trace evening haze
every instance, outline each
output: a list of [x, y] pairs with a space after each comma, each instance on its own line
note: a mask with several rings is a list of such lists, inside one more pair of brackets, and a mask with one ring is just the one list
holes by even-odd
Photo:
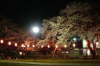
[[90, 2], [94, 1], [92, 2], [98, 2], [95, 0], [89, 0], [91, 1], [87, 0], [0, 0], [0, 13], [1, 15], [5, 15], [6, 17], [11, 19], [16, 23], [21, 26], [29, 26], [35, 23], [37, 24], [41, 24], [43, 19], [46, 19], [59, 15], [59, 13], [63, 8], [64, 10], [65, 6], [71, 2], [77, 1], [78, 2], [86, 2], [86, 1]]

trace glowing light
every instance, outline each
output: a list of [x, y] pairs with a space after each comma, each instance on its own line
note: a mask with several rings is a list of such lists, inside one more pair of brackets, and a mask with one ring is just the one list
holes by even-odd
[[8, 45], [11, 45], [11, 42], [8, 42]]
[[65, 49], [67, 46], [68, 45], [64, 45]]
[[90, 54], [90, 50], [88, 48], [87, 53], [88, 57]]
[[43, 45], [41, 45], [41, 48], [43, 48]]
[[0, 43], [3, 43], [3, 40], [0, 40]]
[[77, 45], [74, 43], [73, 46], [74, 47]]
[[17, 46], [17, 43], [15, 43], [15, 46]]
[[86, 45], [87, 47], [88, 43], [86, 40]]
[[29, 47], [29, 45], [26, 46]]
[[22, 47], [25, 47], [24, 43], [23, 45], [22, 43]]
[[50, 45], [48, 45], [48, 48], [50, 48]]
[[37, 33], [39, 32], [39, 28], [38, 27], [34, 27], [33, 30], [36, 34]]
[[100, 44], [98, 43], [100, 42], [96, 42], [96, 45]]
[[22, 55], [22, 52], [19, 52], [20, 55]]
[[58, 48], [58, 45], [54, 46], [57, 48]]
[[35, 47], [35, 45], [32, 45], [32, 47]]
[[77, 41], [77, 38], [73, 38], [74, 41]]
[[85, 39], [83, 39], [83, 48], [86, 48], [88, 44], [87, 40]]
[[66, 53], [69, 53], [67, 50]]
[[61, 52], [64, 53], [66, 52]]

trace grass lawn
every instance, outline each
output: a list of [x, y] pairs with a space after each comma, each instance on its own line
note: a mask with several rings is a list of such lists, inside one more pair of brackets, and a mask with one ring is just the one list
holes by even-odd
[[[71, 59], [67, 60], [61, 59], [37, 59], [36, 62], [34, 62], [34, 59], [20, 59], [16, 60], [0, 60], [0, 66], [52, 66], [50, 65], [46, 64], [48, 65], [44, 64], [40, 64], [43, 63], [55, 64], [59, 64], [55, 66], [59, 66], [63, 65], [63, 66], [74, 64], [75, 65], [80, 64], [78, 65], [90, 66], [91, 65], [100, 66], [100, 59], [98, 60], [89, 60], [75, 59]], [[28, 64], [30, 63], [34, 63], [36, 64]], [[51, 65], [54, 66], [56, 65]], [[9, 62], [8, 63], [8, 61], [9, 61]], [[13, 62], [14, 62], [14, 63], [13, 64]], [[20, 63], [21, 62], [23, 63]], [[66, 65], [64, 65], [64, 64], [65, 64]]]
[[[40, 65], [32, 64], [24, 64], [14, 63], [10, 63], [0, 62], [0, 66], [44, 66], [44, 65]], [[52, 66], [50, 65], [45, 65], [46, 66]]]

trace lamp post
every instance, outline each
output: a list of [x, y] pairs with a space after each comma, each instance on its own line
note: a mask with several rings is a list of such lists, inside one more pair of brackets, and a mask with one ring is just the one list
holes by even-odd
[[39, 28], [37, 27], [33, 27], [33, 30], [35, 38], [35, 45], [34, 50], [35, 48], [34, 57], [34, 62], [36, 62], [36, 33], [40, 32], [39, 31]]
[[74, 37], [73, 40], [74, 41], [76, 42], [77, 40], [78, 39]]

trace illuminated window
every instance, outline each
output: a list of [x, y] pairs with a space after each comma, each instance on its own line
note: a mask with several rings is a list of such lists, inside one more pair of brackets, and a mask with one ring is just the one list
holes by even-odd
[[87, 53], [87, 55], [90, 55], [90, 50], [88, 48]]

